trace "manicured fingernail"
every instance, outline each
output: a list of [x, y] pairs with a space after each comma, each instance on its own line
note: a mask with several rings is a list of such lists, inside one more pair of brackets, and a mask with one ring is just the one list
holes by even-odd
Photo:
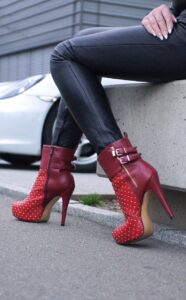
[[155, 36], [156, 38], [156, 36], [155, 32], [152, 32], [153, 36]]
[[165, 31], [163, 35], [166, 40], [168, 37], [167, 33]]
[[169, 34], [171, 34], [172, 30], [169, 26], [168, 30]]
[[163, 36], [161, 35], [159, 35], [160, 40], [163, 40]]

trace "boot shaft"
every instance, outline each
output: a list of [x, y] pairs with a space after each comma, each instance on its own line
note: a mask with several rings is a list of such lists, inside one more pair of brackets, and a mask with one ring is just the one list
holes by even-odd
[[75, 159], [74, 155], [76, 148], [70, 149], [72, 148], [67, 148], [63, 147], [55, 146], [44, 145], [42, 151], [42, 156], [40, 168], [41, 169], [45, 170], [46, 174], [46, 180], [44, 190], [44, 201], [43, 205], [46, 206], [50, 199], [56, 195], [61, 194], [61, 191], [67, 189], [71, 188], [73, 189], [75, 185], [73, 177], [70, 172], [72, 170], [73, 166], [71, 162]]
[[137, 147], [133, 147], [131, 143], [128, 138], [128, 136], [126, 132], [124, 132], [124, 137], [107, 146], [100, 154], [98, 157], [98, 161], [102, 167], [109, 178], [111, 180], [118, 172], [122, 171], [124, 165], [134, 161], [138, 159], [140, 159], [141, 155], [142, 154], [137, 152]]
[[68, 148], [56, 146], [44, 145], [42, 149], [42, 157], [40, 167], [42, 169], [47, 169], [49, 166], [54, 169], [66, 170], [70, 170], [72, 167], [72, 166], [71, 162], [75, 159], [74, 154], [76, 150], [76, 147], [71, 149], [72, 148]]
[[137, 153], [137, 147], [133, 147], [129, 140], [126, 131], [123, 138], [107, 146], [99, 155], [98, 160], [108, 177], [111, 181], [117, 173], [121, 173], [124, 181], [129, 183], [129, 184], [137, 196], [141, 199], [145, 189], [152, 175], [156, 173], [156, 170], [148, 163], [141, 158], [141, 153]]

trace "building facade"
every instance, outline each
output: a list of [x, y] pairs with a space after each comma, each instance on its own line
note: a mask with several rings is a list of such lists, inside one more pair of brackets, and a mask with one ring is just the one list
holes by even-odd
[[[29, 76], [49, 72], [49, 61], [52, 50], [57, 43], [71, 37], [80, 30], [85, 28], [99, 26], [126, 26], [139, 24], [144, 15], [154, 7], [160, 5], [163, 1], [159, 0], [97, 0], [93, 1], [87, 0], [0, 0], [0, 81], [18, 80]], [[168, 3], [171, 1], [164, 1], [164, 3]]]

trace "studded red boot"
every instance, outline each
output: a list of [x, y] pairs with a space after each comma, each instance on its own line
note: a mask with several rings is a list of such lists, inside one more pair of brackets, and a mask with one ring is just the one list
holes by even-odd
[[63, 200], [62, 216], [61, 225], [65, 225], [65, 219], [69, 201], [75, 186], [73, 177], [70, 172], [71, 168], [72, 168], [71, 161], [75, 159], [74, 154], [76, 149], [64, 148], [65, 147], [52, 146], [44, 145], [42, 151], [42, 158], [40, 167], [38, 175], [31, 191], [27, 197], [22, 201], [17, 201], [12, 204], [12, 212], [15, 217], [22, 221], [39, 222], [47, 222], [50, 216], [51, 211], [52, 207], [61, 196]]
[[125, 216], [125, 223], [120, 226], [113, 231], [112, 234], [117, 243], [122, 244], [128, 244], [151, 236], [153, 232], [153, 225], [148, 212], [148, 203], [150, 196], [150, 191], [155, 192], [168, 214], [172, 219], [174, 215], [166, 200], [161, 187], [157, 171], [149, 164], [141, 158], [141, 153], [137, 153], [137, 147], [133, 147], [129, 140], [126, 131], [123, 138], [107, 146], [99, 155], [98, 160], [100, 164], [111, 181], [121, 208]]

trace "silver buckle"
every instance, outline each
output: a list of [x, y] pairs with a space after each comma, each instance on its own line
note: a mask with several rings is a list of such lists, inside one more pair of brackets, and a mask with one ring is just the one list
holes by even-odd
[[114, 149], [116, 148], [112, 147], [111, 146], [112, 151], [112, 155], [113, 157], [117, 156], [117, 157], [122, 155], [123, 153], [120, 152], [120, 150], [121, 148]]
[[128, 160], [129, 163], [131, 161], [129, 155], [126, 155]]
[[119, 149], [115, 149], [116, 156], [119, 156], [123, 154], [121, 152], [120, 154], [120, 149], [122, 148], [117, 148]]
[[114, 147], [111, 147], [112, 151], [111, 149], [112, 153], [112, 156], [115, 157], [116, 156], [116, 152]]
[[[125, 164], [131, 161], [129, 156], [127, 155], [125, 156], [119, 157], [118, 158], [121, 164]], [[128, 161], [125, 160], [126, 156]]]
[[121, 164], [126, 164], [128, 162], [126, 162], [124, 157], [121, 157], [117, 159], [119, 160]]

